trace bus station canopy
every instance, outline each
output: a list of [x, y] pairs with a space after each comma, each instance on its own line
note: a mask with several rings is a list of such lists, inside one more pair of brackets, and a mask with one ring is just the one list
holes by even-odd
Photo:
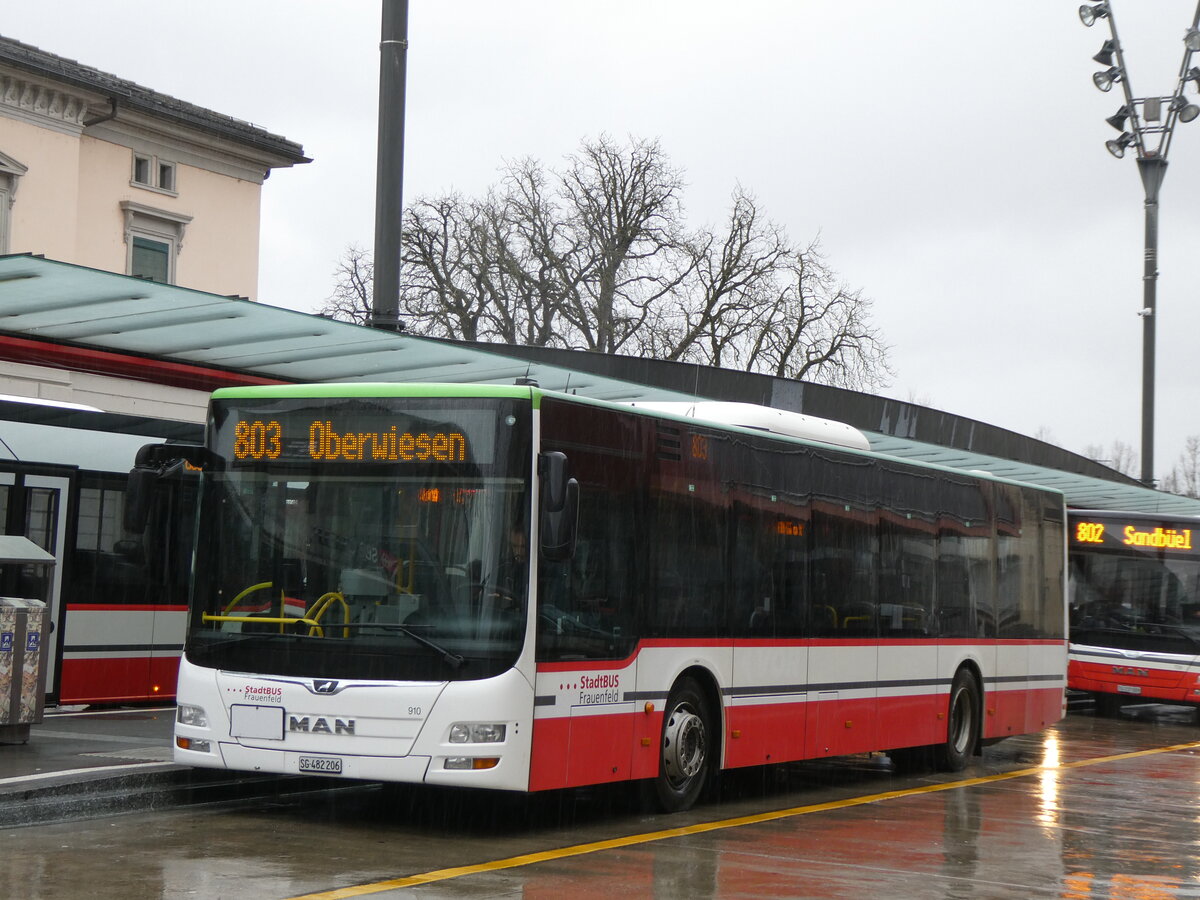
[[0, 256], [0, 336], [45, 344], [44, 365], [53, 365], [56, 352], [78, 348], [201, 367], [233, 381], [328, 382], [429, 382], [507, 384], [528, 378], [545, 388], [616, 402], [708, 399], [751, 402], [845, 422], [861, 430], [876, 451], [959, 469], [974, 470], [1060, 489], [1072, 507], [1200, 516], [1200, 501], [1154, 490], [1099, 463], [1044, 442], [957, 415], [863, 393], [768, 376], [693, 365], [575, 351], [447, 341], [388, 332], [238, 298], [227, 297], [21, 254]]

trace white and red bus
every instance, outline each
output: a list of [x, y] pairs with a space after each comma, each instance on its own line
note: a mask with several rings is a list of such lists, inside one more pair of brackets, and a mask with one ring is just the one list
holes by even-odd
[[[175, 759], [187, 765], [525, 791], [643, 779], [668, 811], [690, 807], [717, 770], [868, 751], [935, 752], [943, 766], [958, 770], [986, 742], [1043, 729], [1063, 714], [1066, 663], [1064, 502], [1058, 492], [872, 454], [854, 429], [758, 407], [635, 408], [517, 386], [328, 384], [221, 389], [211, 401], [206, 444], [186, 456], [202, 472], [189, 626], [179, 675]], [[146, 483], [155, 477], [149, 467], [130, 482]]]
[[25, 536], [54, 557], [52, 568], [0, 562], [0, 594], [46, 601], [51, 628], [46, 637], [44, 661], [48, 699], [61, 705], [121, 704], [172, 699], [187, 618], [186, 593], [192, 541], [186, 492], [181, 482], [159, 484], [154, 503], [152, 540], [123, 528], [124, 501], [129, 470], [140, 447], [149, 440], [178, 439], [196, 441], [203, 437], [201, 425], [104, 412], [77, 404], [16, 397], [0, 397], [0, 531]]
[[1069, 689], [1091, 693], [1100, 715], [1114, 715], [1125, 702], [1156, 702], [1200, 706], [1200, 518], [1072, 509], [1069, 514], [1070, 638]]

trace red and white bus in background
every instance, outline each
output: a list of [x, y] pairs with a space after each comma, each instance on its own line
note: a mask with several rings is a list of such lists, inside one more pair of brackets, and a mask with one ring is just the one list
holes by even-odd
[[0, 398], [0, 526], [5, 534], [24, 535], [56, 558], [52, 568], [0, 563], [0, 594], [44, 600], [53, 629], [46, 635], [44, 660], [48, 698], [61, 705], [129, 703], [173, 698], [186, 621], [186, 578], [192, 542], [190, 510], [178, 484], [161, 483], [154, 501], [153, 540], [125, 531], [122, 522], [128, 474], [138, 451], [149, 440], [180, 439], [197, 441], [203, 433], [200, 425], [108, 413], [82, 405], [13, 397]]
[[[871, 751], [917, 754], [929, 747], [945, 768], [961, 769], [982, 743], [1042, 729], [1063, 715], [1066, 662], [1065, 503], [1054, 491], [873, 454], [862, 436], [845, 426], [739, 404], [635, 408], [516, 386], [327, 384], [223, 389], [214, 394], [204, 447], [146, 454], [165, 466], [181, 456], [202, 469], [190, 619], [179, 676], [175, 759], [187, 765], [525, 791], [644, 779], [665, 810], [690, 807], [716, 770]], [[155, 478], [150, 466], [130, 478], [136, 496]]]
[[1068, 688], [1092, 694], [1099, 714], [1112, 715], [1127, 701], [1200, 704], [1200, 518], [1081, 510], [1071, 510], [1069, 517], [1070, 659]]

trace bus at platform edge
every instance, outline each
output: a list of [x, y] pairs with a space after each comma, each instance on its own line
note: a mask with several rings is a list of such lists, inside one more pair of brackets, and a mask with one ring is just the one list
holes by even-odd
[[1128, 702], [1158, 702], [1200, 706], [1200, 518], [1090, 510], [1069, 511], [1070, 654], [1068, 688], [1092, 695], [1099, 715], [1113, 715]]
[[174, 760], [192, 766], [523, 791], [637, 780], [668, 811], [690, 808], [719, 770], [875, 751], [961, 770], [984, 743], [1045, 728], [1063, 715], [1066, 662], [1065, 507], [1058, 491], [877, 455], [853, 428], [743, 404], [680, 407], [606, 403], [523, 386], [326, 384], [223, 389], [213, 394], [204, 447], [149, 452], [129, 483], [132, 495], [186, 457], [201, 472], [189, 621], [178, 684]]

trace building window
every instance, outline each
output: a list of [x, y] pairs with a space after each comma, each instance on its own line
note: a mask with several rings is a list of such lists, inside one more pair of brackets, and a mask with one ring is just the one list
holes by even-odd
[[0, 253], [8, 253], [10, 249], [11, 235], [11, 212], [19, 180], [27, 171], [27, 167], [0, 151]]
[[130, 275], [162, 283], [170, 283], [170, 258], [171, 244], [133, 235], [131, 252]]
[[170, 163], [159, 161], [158, 166], [158, 187], [162, 190], [173, 192], [175, 191], [175, 166]]
[[192, 217], [166, 210], [158, 209], [131, 201], [121, 201], [121, 207], [125, 217], [125, 239], [127, 246], [127, 262], [126, 271], [131, 275], [159, 282], [173, 284], [176, 280], [176, 260], [182, 248], [185, 230]]
[[138, 187], [150, 189], [174, 195], [176, 191], [176, 165], [172, 162], [166, 161], [153, 156], [134, 153], [133, 164], [132, 184]]
[[151, 166], [151, 159], [148, 157], [134, 156], [134, 169], [133, 180], [135, 184], [146, 186], [151, 184], [150, 178]]

